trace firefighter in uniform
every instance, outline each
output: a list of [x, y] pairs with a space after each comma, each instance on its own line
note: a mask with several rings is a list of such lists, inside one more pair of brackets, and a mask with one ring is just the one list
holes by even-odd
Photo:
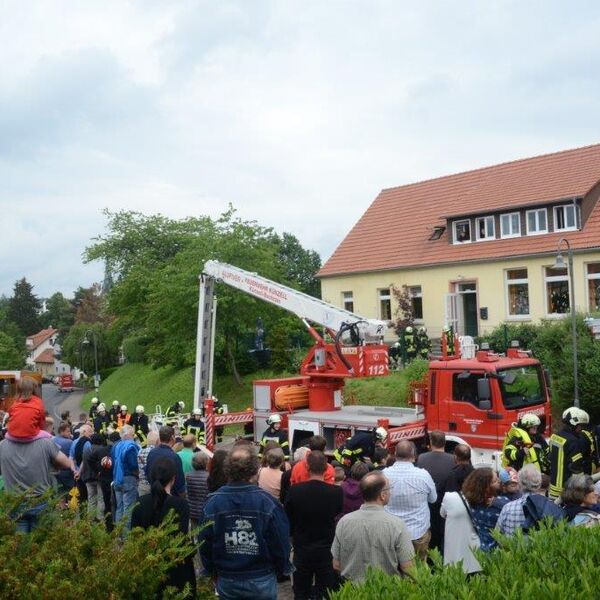
[[103, 435], [107, 437], [112, 423], [110, 418], [106, 411], [105, 403], [100, 403], [97, 408], [97, 415], [93, 422], [95, 432]]
[[135, 434], [142, 448], [145, 448], [147, 444], [147, 438], [149, 431], [149, 420], [147, 415], [145, 415], [145, 410], [142, 405], [138, 405], [135, 410], [135, 414], [131, 417], [129, 424], [134, 428]]
[[581, 433], [583, 424], [589, 422], [589, 417], [585, 411], [575, 407], [570, 407], [563, 412], [562, 419], [564, 426], [561, 431], [552, 435], [550, 439], [549, 449], [550, 471], [549, 497], [558, 498], [561, 494], [567, 481], [571, 475], [583, 473], [584, 465], [583, 446]]
[[192, 415], [183, 424], [183, 434], [190, 434], [194, 435], [198, 444], [204, 445], [205, 441], [205, 427], [204, 423], [201, 419], [202, 413], [201, 409], [197, 408], [192, 411]]
[[404, 330], [402, 338], [402, 343], [405, 357], [407, 362], [413, 360], [417, 355], [417, 350], [416, 339], [413, 326], [408, 325]]
[[401, 343], [397, 340], [389, 350], [388, 354], [389, 358], [389, 365], [390, 369], [395, 368], [399, 368], [401, 363], [402, 355]]
[[128, 407], [125, 405], [121, 405], [120, 410], [117, 416], [117, 431], [120, 431], [125, 424], [130, 424], [131, 416], [128, 412]]
[[286, 432], [281, 430], [281, 423], [282, 419], [279, 414], [271, 414], [267, 420], [268, 428], [263, 434], [260, 443], [259, 458], [262, 458], [266, 444], [270, 441], [276, 442], [281, 448], [284, 454], [285, 461], [288, 461], [290, 456], [288, 437]]
[[446, 342], [447, 352], [448, 355], [453, 355], [455, 351], [455, 344], [454, 331], [452, 326], [442, 328], [442, 336], [446, 338]]
[[91, 401], [91, 404], [88, 417], [93, 421], [96, 417], [98, 412], [98, 402], [99, 402], [97, 397], [93, 397]]
[[184, 409], [185, 405], [183, 401], [178, 401], [171, 405], [167, 410], [165, 414], [165, 425], [174, 426], [178, 425], [178, 417]]
[[349, 469], [355, 462], [369, 459], [372, 463], [374, 460], [375, 448], [378, 446], [385, 446], [388, 434], [386, 429], [382, 427], [378, 427], [374, 430], [370, 431], [358, 431], [341, 446], [335, 450], [333, 456], [345, 469]]
[[426, 327], [422, 326], [418, 328], [417, 333], [416, 343], [417, 347], [417, 353], [420, 358], [427, 360], [431, 349], [431, 344], [430, 340], [428, 336]]
[[112, 402], [112, 407], [108, 413], [109, 417], [115, 428], [117, 427], [118, 417], [120, 410], [120, 403], [116, 400]]
[[505, 437], [502, 453], [502, 463], [503, 467], [511, 467], [517, 471], [527, 464], [532, 464], [539, 470], [543, 472], [547, 471], [547, 459], [548, 447], [543, 435], [540, 434], [538, 429], [541, 423], [540, 418], [536, 415], [532, 413], [527, 413], [522, 415], [517, 423], [513, 423], [512, 427], [507, 433]]

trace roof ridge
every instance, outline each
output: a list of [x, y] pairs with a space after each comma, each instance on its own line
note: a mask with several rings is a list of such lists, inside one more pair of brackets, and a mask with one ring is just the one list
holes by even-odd
[[451, 173], [428, 179], [423, 179], [408, 183], [381, 189], [380, 193], [395, 190], [407, 188], [425, 183], [437, 181], [488, 171], [503, 166], [525, 162], [527, 162], [538, 159], [553, 157], [562, 154], [581, 151], [589, 148], [600, 147], [600, 143], [595, 143], [582, 146], [548, 153], [544, 154], [540, 154], [525, 158], [514, 159], [473, 169]]

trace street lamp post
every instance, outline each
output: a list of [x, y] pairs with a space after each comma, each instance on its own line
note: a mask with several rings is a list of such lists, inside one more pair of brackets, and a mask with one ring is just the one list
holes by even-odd
[[570, 243], [566, 238], [561, 238], [558, 243], [556, 260], [553, 269], [563, 269], [567, 266], [561, 252], [561, 245], [564, 243], [567, 249], [568, 267], [570, 286], [570, 295], [569, 302], [571, 310], [571, 319], [573, 354], [573, 377], [574, 381], [573, 400], [574, 407], [580, 407], [578, 388], [578, 371], [577, 348], [576, 310], [575, 303], [574, 277], [573, 268], [573, 252]]
[[90, 342], [88, 338], [88, 334], [92, 337], [94, 353], [95, 370], [94, 381], [96, 392], [98, 394], [99, 382], [98, 362], [97, 347], [97, 335], [94, 330], [88, 329], [85, 333], [84, 339], [82, 340], [82, 344], [88, 345]]

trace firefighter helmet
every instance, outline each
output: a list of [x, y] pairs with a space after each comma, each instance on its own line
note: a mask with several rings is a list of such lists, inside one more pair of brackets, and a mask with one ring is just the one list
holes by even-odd
[[185, 403], [183, 401], [179, 401], [178, 404], [181, 410], [183, 410], [185, 406]]
[[422, 326], [418, 328], [418, 333], [421, 335], [426, 335], [427, 333], [427, 328], [424, 326]]
[[562, 417], [563, 422], [574, 427], [578, 425], [589, 424], [589, 417], [588, 413], [579, 408], [575, 407], [570, 407], [563, 412]]
[[100, 403], [97, 408], [98, 412], [104, 412], [106, 411], [106, 407], [104, 403]]
[[120, 404], [119, 401], [115, 400], [112, 402], [112, 406], [115, 407], [119, 407]]
[[192, 412], [193, 415], [196, 416], [201, 416], [202, 414], [202, 410], [199, 408], [195, 408]]
[[532, 413], [526, 413], [520, 417], [519, 421], [522, 426], [528, 429], [532, 427], [538, 427], [541, 423], [540, 418], [536, 415]]
[[405, 333], [410, 334], [414, 333], [413, 332], [413, 327], [411, 326], [407, 326], [405, 329]]
[[395, 342], [394, 344], [394, 348], [400, 348], [401, 345], [400, 342]]
[[272, 425], [276, 424], [281, 423], [282, 420], [281, 415], [277, 414], [273, 414], [268, 417], [267, 422], [268, 425]]
[[145, 410], [143, 405], [137, 405], [135, 411], [136, 413], [140, 414], [144, 413], [144, 409]]
[[121, 405], [120, 409], [122, 413], [123, 412], [127, 412], [128, 408], [126, 405]]
[[92, 405], [97, 405], [98, 403], [98, 399], [97, 397], [93, 397], [91, 401]]
[[386, 441], [388, 434], [387, 430], [383, 427], [377, 427], [375, 431], [376, 437], [379, 441], [384, 442]]

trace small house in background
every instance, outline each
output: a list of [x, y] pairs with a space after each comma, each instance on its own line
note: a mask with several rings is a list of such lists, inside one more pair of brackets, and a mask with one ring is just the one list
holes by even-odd
[[38, 372], [47, 377], [51, 377], [66, 373], [70, 373], [71, 369], [69, 365], [61, 362], [60, 357], [61, 349], [57, 341], [59, 330], [49, 327], [33, 335], [26, 338], [26, 348], [28, 353], [26, 361], [27, 367]]
[[[417, 325], [426, 325], [430, 336], [439, 337], [444, 326], [451, 324], [460, 335], [484, 335], [503, 322], [534, 322], [544, 318], [560, 318], [568, 314], [573, 296], [577, 311], [592, 314], [600, 311], [600, 148], [599, 144], [501, 164], [383, 190], [348, 234], [319, 272], [324, 300], [367, 317], [386, 319], [393, 317], [397, 307], [392, 289], [406, 286]], [[553, 268], [561, 238], [567, 239], [574, 253], [574, 291], [570, 286], [568, 270]]]

